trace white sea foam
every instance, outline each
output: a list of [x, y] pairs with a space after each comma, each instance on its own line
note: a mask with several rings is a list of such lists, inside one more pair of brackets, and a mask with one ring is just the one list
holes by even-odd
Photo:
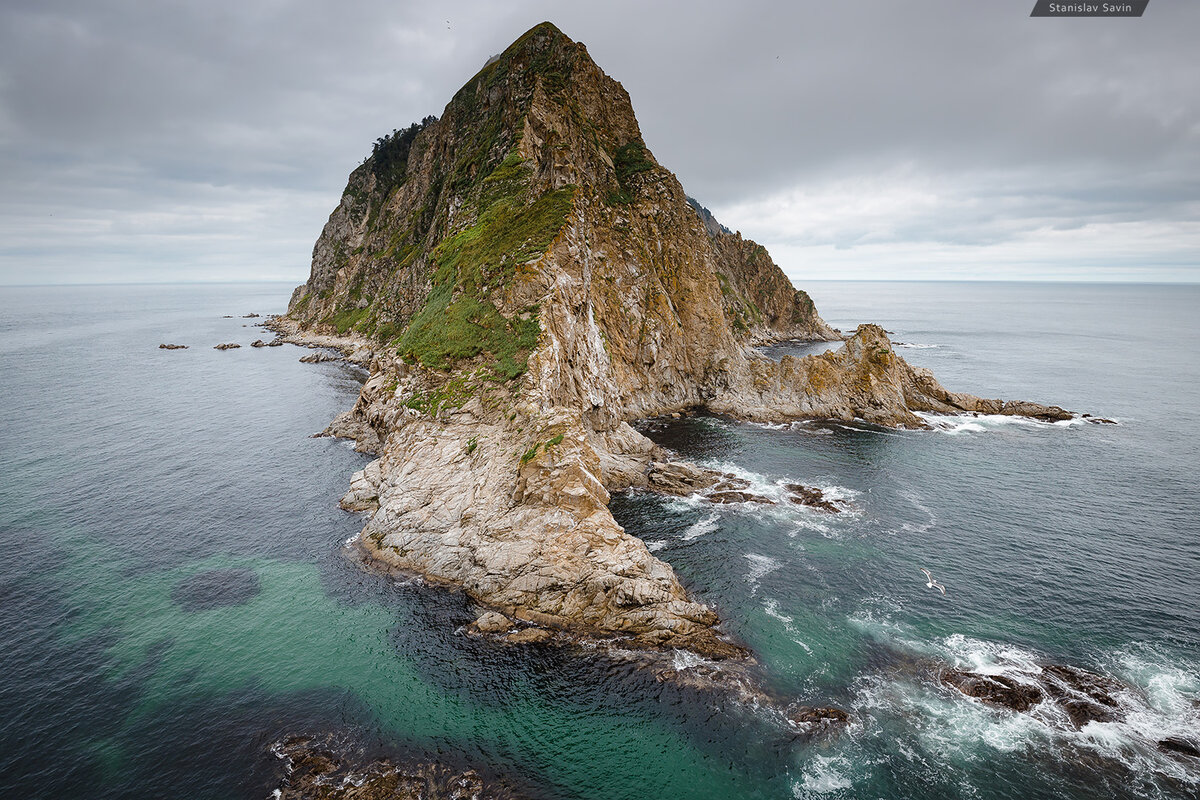
[[[792, 530], [788, 532], [788, 536], [794, 539], [801, 536], [806, 531], [813, 531], [828, 539], [836, 539], [840, 538], [839, 533], [832, 528], [822, 523], [814, 516], [801, 517], [794, 520], [796, 527]], [[796, 545], [802, 549], [802, 545]]]
[[[1200, 725], [1200, 671], [1140, 654], [1122, 654], [1112, 659], [1117, 667], [1111, 670], [1132, 688], [1114, 693], [1123, 717], [1117, 722], [1091, 722], [1076, 731], [1063, 708], [1054, 702], [1042, 702], [1024, 714], [997, 709], [921, 678], [891, 680], [879, 674], [861, 680], [853, 707], [863, 717], [880, 714], [914, 720], [924, 751], [976, 758], [979, 745], [1005, 752], [1037, 748], [1065, 761], [1078, 759], [1082, 750], [1116, 761], [1141, 774], [1157, 774], [1200, 787], [1200, 768], [1157, 751], [1157, 743], [1170, 735], [1195, 741]], [[851, 622], [889, 640], [890, 645], [933, 657], [959, 668], [1028, 683], [1037, 681], [1048, 658], [1023, 647], [956, 634], [934, 641], [913, 641], [906, 638], [907, 631], [867, 612], [851, 618]]]
[[676, 671], [682, 671], [700, 666], [715, 667], [719, 666], [714, 662], [706, 659], [690, 651], [675, 649], [672, 653], [673, 666]]
[[751, 426], [774, 431], [788, 431], [799, 432], [814, 435], [831, 435], [835, 432], [829, 429], [829, 421], [817, 419], [805, 419], [785, 422], [762, 422], [748, 421], [744, 423]]
[[712, 532], [716, 531], [719, 526], [719, 514], [713, 513], [687, 527], [682, 533], [680, 538], [685, 541], [691, 541]]
[[793, 422], [781, 422], [777, 423], [769, 422], [754, 422], [752, 421], [747, 424], [757, 427], [769, 430], [790, 430], [797, 424]]
[[665, 540], [646, 540], [645, 545], [650, 552], [656, 552], [662, 549], [669, 543]]
[[992, 414], [938, 414], [926, 412], [913, 412], [925, 421], [936, 431], [952, 435], [967, 433], [980, 433], [1001, 428], [1015, 426], [1031, 428], [1070, 427], [1088, 424], [1086, 419], [1078, 417], [1053, 422], [1049, 422], [1023, 416]]
[[817, 755], [808, 761], [799, 781], [793, 787], [793, 793], [796, 798], [805, 798], [817, 795], [825, 795], [851, 788], [853, 781], [845, 775], [853, 771], [852, 766], [844, 755], [828, 756]]
[[686, 496], [680, 497], [675, 497], [665, 503], [664, 507], [669, 510], [678, 513], [687, 513], [702, 506], [707, 504], [702, 495], [698, 494], [694, 494]]
[[773, 501], [774, 506], [757, 503], [729, 504], [755, 515], [775, 513], [791, 514], [796, 511], [823, 514], [794, 504], [790, 499], [791, 492], [786, 485], [793, 483], [801, 483], [819, 489], [825, 498], [842, 506], [845, 513], [853, 516], [855, 512], [848, 504], [861, 493], [853, 489], [821, 480], [785, 478], [770, 478], [763, 474], [748, 470], [732, 462], [711, 460], [702, 462], [702, 466], [719, 472], [731, 474], [749, 484], [744, 491]]
[[1022, 675], [1036, 675], [1041, 672], [1037, 654], [1013, 645], [980, 640], [960, 634], [952, 634], [941, 641], [941, 647], [952, 660], [954, 666], [989, 675], [1009, 675], [1018, 679]]
[[923, 499], [916, 491], [900, 491], [900, 496], [911, 503], [915, 509], [922, 513], [926, 518], [925, 522], [915, 523], [906, 522], [901, 524], [901, 530], [911, 533], [923, 533], [933, 528], [937, 522], [937, 518], [933, 511], [923, 503]]
[[770, 598], [763, 602], [764, 611], [770, 616], [784, 623], [785, 629], [794, 634], [793, 623], [793, 617], [782, 614], [779, 609], [777, 600]]
[[780, 562], [768, 556], [751, 552], [743, 555], [750, 563], [746, 581], [752, 586], [751, 595], [757, 592], [758, 584], [762, 577], [771, 572], [778, 569], [782, 566]]
[[899, 342], [893, 341], [892, 343], [894, 347], [908, 349], [935, 349], [941, 346], [937, 344]]
[[779, 609], [778, 603], [775, 599], [769, 598], [763, 602], [763, 608], [766, 614], [783, 623], [784, 628], [790, 636], [793, 641], [804, 649], [810, 655], [814, 654], [811, 648], [800, 638], [799, 633], [794, 625], [794, 618], [788, 615], [783, 614]]

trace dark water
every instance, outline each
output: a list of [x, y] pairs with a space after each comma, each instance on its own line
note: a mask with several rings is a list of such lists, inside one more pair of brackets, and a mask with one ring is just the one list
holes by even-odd
[[[802, 509], [756, 511], [634, 494], [615, 498], [617, 518], [653, 546], [759, 655], [769, 687], [803, 702], [847, 707], [856, 721], [842, 736], [793, 741], [768, 713], [696, 699], [634, 670], [531, 648], [500, 650], [453, 633], [472, 613], [459, 596], [370, 574], [347, 558], [343, 544], [362, 524], [335, 504], [363, 458], [338, 441], [308, 438], [353, 401], [361, 375], [339, 363], [299, 364], [297, 348], [247, 348], [265, 332], [221, 316], [281, 311], [291, 287], [275, 285], [4, 289], [0, 306], [4, 433], [0, 516], [0, 796], [266, 798], [279, 778], [268, 744], [289, 733], [333, 734], [367, 754], [411, 755], [473, 765], [541, 798], [727, 797], [1195, 797], [1200, 766], [1156, 752], [1154, 741], [1200, 730], [1200, 510], [1195, 475], [1200, 458], [1191, 420], [1200, 399], [1195, 287], [818, 283], [807, 286], [827, 321], [846, 330], [865, 320], [884, 324], [910, 361], [929, 367], [953, 390], [1051, 402], [1121, 421], [1119, 426], [1023, 424], [1009, 420], [937, 420], [940, 430], [916, 433], [813, 424], [774, 429], [703, 417], [648, 427], [649, 434], [687, 456], [743, 473], [768, 494], [786, 479], [820, 485], [846, 498], [856, 510], [837, 518]], [[1129, 683], [1130, 719], [1067, 733], [1047, 719], [999, 712], [935, 685], [923, 669], [931, 661], [1015, 672], [1036, 661], [1076, 664]], [[925, 588], [921, 565], [948, 585], [946, 597]], [[160, 341], [190, 344], [188, 351], [157, 350]], [[213, 351], [223, 341], [239, 341], [241, 350]]]

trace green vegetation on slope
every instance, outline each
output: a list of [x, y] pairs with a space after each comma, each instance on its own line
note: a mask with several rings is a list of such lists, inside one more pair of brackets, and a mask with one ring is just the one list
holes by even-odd
[[325, 318], [322, 322], [332, 325], [337, 331], [339, 335], [344, 335], [351, 329], [359, 325], [365, 319], [369, 309], [363, 308], [359, 309], [347, 310], [335, 313]]
[[[536, 307], [498, 310], [520, 265], [543, 254], [565, 222], [574, 200], [574, 186], [531, 199], [531, 170], [514, 150], [527, 106], [538, 87], [550, 95], [561, 95], [569, 82], [580, 49], [548, 22], [533, 28], [488, 64], [456, 94], [440, 122], [433, 116], [377, 140], [372, 153], [352, 175], [344, 197], [354, 215], [365, 218], [365, 242], [352, 252], [336, 242], [331, 266], [359, 275], [329, 309], [323, 306], [320, 321], [343, 333], [354, 330], [394, 346], [405, 360], [448, 371], [468, 359], [481, 359], [494, 379], [507, 380], [525, 373], [527, 356], [540, 334]], [[434, 155], [423, 202], [406, 198], [402, 212], [388, 200], [405, 181], [409, 162], [424, 152], [427, 136], [453, 144]], [[387, 293], [397, 286], [404, 298], [417, 299], [425, 264], [431, 290], [419, 309], [394, 303]], [[474, 215], [475, 225], [444, 238], [448, 203], [458, 204], [455, 222]], [[437, 121], [436, 129], [424, 137], [421, 132]]]
[[543, 254], [564, 224], [573, 204], [574, 186], [545, 194], [529, 205], [523, 205], [525, 169], [512, 154], [480, 186], [481, 205], [488, 199], [491, 205], [479, 217], [476, 224], [441, 242], [431, 254], [436, 267], [432, 288], [423, 308], [416, 314], [396, 344], [400, 355], [434, 369], [448, 369], [458, 361], [483, 355], [491, 358], [489, 366], [496, 378], [508, 381], [526, 370], [526, 353], [535, 346], [540, 330], [535, 306], [510, 320], [501, 314], [489, 297], [503, 290], [512, 280], [519, 266]]
[[630, 181], [635, 174], [653, 169], [655, 164], [646, 157], [646, 151], [644, 145], [641, 141], [636, 140], [627, 143], [617, 148], [613, 156], [613, 162], [619, 187], [618, 191], [610, 194], [608, 198], [610, 205], [621, 204], [632, 204], [634, 197], [634, 191]]
[[427, 116], [419, 123], [414, 123], [403, 130], [396, 129], [390, 134], [375, 140], [372, 155], [366, 160], [377, 180], [376, 190], [385, 198], [393, 188], [403, 183], [405, 179], [409, 154], [413, 143], [419, 133], [438, 119], [434, 116]]

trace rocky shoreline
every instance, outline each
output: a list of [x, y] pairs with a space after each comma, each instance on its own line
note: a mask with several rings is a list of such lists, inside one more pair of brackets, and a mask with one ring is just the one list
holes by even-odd
[[[322, 434], [353, 439], [358, 450], [378, 457], [353, 476], [341, 507], [369, 516], [357, 543], [370, 558], [434, 582], [462, 588], [480, 610], [475, 632], [514, 642], [604, 641], [626, 649], [688, 649], [708, 659], [746, 659], [746, 649], [722, 633], [716, 612], [694, 600], [669, 567], [617, 524], [607, 508], [611, 493], [630, 489], [700, 497], [712, 503], [770, 503], [741, 479], [677, 460], [619, 418], [598, 427], [592, 414], [529, 402], [500, 406], [503, 391], [468, 398], [429, 398], [425, 374], [361, 337], [306, 331], [294, 320], [279, 316], [263, 323], [285, 341], [336, 354], [370, 371], [356, 405], [333, 422]], [[713, 402], [726, 414], [745, 419], [847, 418], [830, 410], [848, 409], [850, 418], [925, 425], [910, 409], [1020, 414], [1054, 420], [1072, 416], [1061, 409], [1026, 403], [1003, 403], [947, 392], [927, 373], [884, 351], [887, 337], [877, 326], [863, 326], [837, 353], [781, 361], [779, 368], [791, 374], [823, 373], [827, 379], [820, 401], [791, 408], [791, 391], [775, 398], [759, 383], [754, 384], [759, 406], [729, 400]], [[846, 510], [811, 486], [789, 483], [786, 501], [822, 514]], [[696, 410], [682, 405], [661, 410], [675, 414]]]

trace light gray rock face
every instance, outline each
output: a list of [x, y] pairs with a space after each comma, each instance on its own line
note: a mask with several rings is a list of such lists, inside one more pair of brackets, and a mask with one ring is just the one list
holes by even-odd
[[[464, 588], [478, 603], [518, 620], [577, 634], [622, 637], [627, 646], [656, 646], [669, 642], [717, 657], [739, 654], [741, 650], [714, 635], [715, 613], [690, 599], [669, 566], [652, 555], [641, 541], [619, 527], [608, 510], [609, 487], [622, 488], [632, 480], [643, 482], [642, 467], [654, 446], [623, 423], [608, 437], [587, 428], [577, 413], [487, 420], [478, 401], [439, 419], [409, 415], [384, 398], [375, 398], [363, 415], [391, 420], [380, 459], [355, 475], [342, 507], [374, 511], [362, 534], [362, 544], [373, 556], [389, 564]], [[532, 428], [543, 438], [532, 445], [522, 431]]]

